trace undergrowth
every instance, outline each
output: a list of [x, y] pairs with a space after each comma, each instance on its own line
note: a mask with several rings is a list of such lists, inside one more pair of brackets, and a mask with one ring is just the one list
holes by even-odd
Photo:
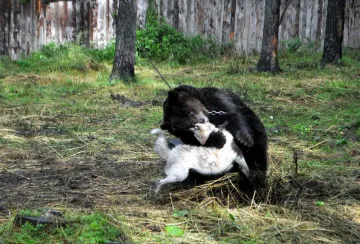
[[230, 43], [222, 46], [220, 46], [212, 39], [206, 39], [200, 36], [190, 37], [186, 37], [183, 33], [179, 32], [173, 27], [168, 24], [164, 21], [158, 21], [156, 12], [150, 9], [147, 14], [147, 18], [146, 25], [144, 29], [137, 30], [137, 54], [142, 57], [148, 58], [149, 57], [158, 61], [165, 61], [174, 63], [185, 64], [194, 63], [203, 60], [208, 60], [212, 58], [218, 58], [225, 53], [224, 52], [229, 51], [232, 47]]

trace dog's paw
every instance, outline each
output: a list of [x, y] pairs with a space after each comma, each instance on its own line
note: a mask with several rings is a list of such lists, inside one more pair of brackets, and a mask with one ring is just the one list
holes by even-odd
[[254, 141], [252, 137], [249, 133], [248, 131], [244, 130], [240, 130], [236, 132], [235, 139], [245, 146], [248, 147], [253, 147], [254, 145]]
[[164, 133], [161, 129], [157, 128], [153, 129], [152, 129], [150, 133], [153, 135], [160, 136], [164, 135]]
[[152, 183], [149, 187], [148, 191], [145, 195], [145, 199], [155, 203], [159, 198], [159, 193], [156, 193], [155, 189], [156, 183]]

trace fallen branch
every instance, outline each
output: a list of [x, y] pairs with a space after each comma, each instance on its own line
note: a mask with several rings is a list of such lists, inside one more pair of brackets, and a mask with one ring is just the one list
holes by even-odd
[[329, 140], [325, 140], [323, 141], [318, 143], [314, 145], [307, 148], [305, 149], [309, 150], [321, 145], [327, 143], [328, 141]]

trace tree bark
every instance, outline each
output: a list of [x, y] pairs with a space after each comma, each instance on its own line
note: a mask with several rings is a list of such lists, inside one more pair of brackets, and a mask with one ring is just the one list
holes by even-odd
[[337, 63], [341, 61], [342, 57], [342, 47], [344, 26], [345, 6], [345, 0], [328, 0], [327, 12], [325, 32], [324, 47], [323, 55], [322, 57], [321, 64], [324, 65], [328, 63]]
[[262, 48], [260, 58], [256, 68], [259, 71], [273, 72], [277, 72], [281, 71], [279, 65], [277, 56], [278, 44], [279, 21], [280, 11], [280, 6], [281, 0], [265, 0], [265, 9], [264, 20], [263, 33]]
[[112, 72], [110, 77], [110, 81], [115, 80], [119, 80], [128, 81], [134, 79], [135, 48], [136, 32], [136, 0], [120, 0], [118, 7], [118, 14], [116, 17], [116, 36], [115, 51], [115, 55]]

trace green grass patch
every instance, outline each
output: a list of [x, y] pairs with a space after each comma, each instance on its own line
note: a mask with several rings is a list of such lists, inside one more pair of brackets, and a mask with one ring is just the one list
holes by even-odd
[[[27, 223], [20, 227], [15, 227], [11, 222], [12, 218], [6, 223], [0, 226], [0, 230], [1, 240], [7, 243], [61, 243], [65, 242], [72, 243], [99, 243], [124, 241], [129, 242], [130, 240], [125, 234], [123, 227], [120, 221], [116, 221], [116, 222], [105, 215], [99, 213], [95, 213], [90, 215], [86, 215], [70, 216], [66, 218], [67, 222], [66, 226], [60, 227], [41, 225], [34, 226], [29, 223]], [[21, 211], [21, 215], [39, 216], [40, 213], [33, 214], [34, 211]]]

